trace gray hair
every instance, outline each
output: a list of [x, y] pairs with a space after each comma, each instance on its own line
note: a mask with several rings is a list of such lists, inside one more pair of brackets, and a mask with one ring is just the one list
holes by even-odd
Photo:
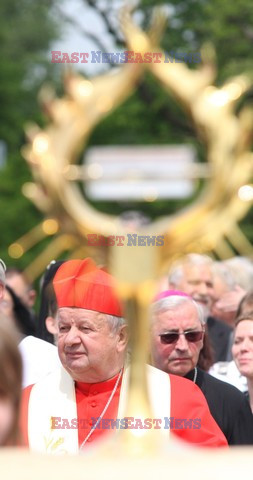
[[1, 258], [0, 260], [0, 281], [4, 286], [5, 284], [5, 276], [6, 266], [3, 260]]
[[168, 281], [169, 279], [169, 284], [177, 286], [180, 282], [183, 276], [183, 269], [185, 265], [190, 265], [199, 266], [206, 265], [211, 267], [213, 265], [213, 261], [209, 256], [195, 253], [190, 253], [173, 263], [169, 272]]
[[236, 287], [236, 282], [233, 274], [226, 262], [221, 261], [217, 261], [213, 263], [212, 270], [214, 276], [219, 278], [228, 289], [228, 290], [232, 290]]
[[236, 284], [247, 291], [253, 288], [253, 263], [251, 259], [247, 257], [239, 256], [234, 257], [224, 261], [224, 264], [230, 269], [231, 273], [235, 280]]
[[122, 317], [106, 314], [102, 314], [104, 318], [108, 323], [111, 331], [115, 335], [120, 328], [120, 327], [127, 324], [126, 320]]
[[195, 308], [197, 312], [199, 321], [203, 325], [205, 325], [206, 321], [206, 320], [202, 306], [200, 305], [196, 302], [190, 297], [186, 296], [174, 295], [170, 295], [172, 296], [165, 297], [153, 303], [152, 307], [151, 308], [151, 321], [152, 321], [155, 315], [159, 313], [164, 312], [168, 310], [171, 310], [178, 307], [182, 304], [187, 303], [191, 303]]

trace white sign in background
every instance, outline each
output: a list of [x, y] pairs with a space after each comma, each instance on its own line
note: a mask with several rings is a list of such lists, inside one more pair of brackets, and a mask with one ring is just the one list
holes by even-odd
[[195, 152], [192, 146], [183, 146], [179, 145], [171, 146], [122, 146], [92, 147], [87, 150], [85, 158], [85, 164], [87, 171], [91, 171], [95, 172], [95, 179], [86, 181], [85, 187], [85, 191], [88, 197], [95, 200], [150, 200], [158, 198], [165, 199], [175, 199], [186, 198], [192, 195], [194, 191], [196, 179], [202, 176], [206, 176], [206, 165], [201, 165], [196, 163]]

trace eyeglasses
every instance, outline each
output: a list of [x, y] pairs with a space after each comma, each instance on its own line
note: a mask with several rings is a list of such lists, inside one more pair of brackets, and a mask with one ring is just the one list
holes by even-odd
[[201, 340], [202, 340], [204, 332], [203, 330], [199, 331], [187, 331], [179, 333], [174, 332], [168, 333], [160, 334], [160, 340], [162, 344], [172, 344], [177, 342], [179, 338], [180, 335], [184, 335], [187, 342], [195, 343]]

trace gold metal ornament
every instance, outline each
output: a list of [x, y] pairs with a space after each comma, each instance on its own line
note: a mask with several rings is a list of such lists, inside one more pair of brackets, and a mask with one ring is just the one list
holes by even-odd
[[[80, 250], [86, 254], [86, 239], [88, 232], [103, 235], [126, 234], [125, 228], [116, 216], [101, 213], [94, 209], [83, 197], [76, 182], [80, 177], [89, 179], [92, 174], [86, 167], [80, 167], [76, 163], [79, 152], [85, 145], [91, 132], [98, 123], [126, 99], [133, 91], [138, 80], [149, 70], [170, 94], [177, 99], [189, 115], [199, 136], [206, 147], [210, 178], [198, 199], [188, 207], [174, 215], [156, 219], [149, 227], [140, 230], [143, 235], [165, 235], [165, 244], [158, 257], [150, 248], [146, 271], [141, 273], [131, 265], [131, 278], [135, 278], [136, 282], [151, 278], [157, 268], [157, 274], [162, 274], [174, 256], [191, 251], [214, 251], [221, 259], [231, 255], [234, 247], [239, 254], [252, 254], [252, 249], [236, 223], [246, 214], [250, 204], [238, 196], [239, 189], [251, 182], [253, 153], [250, 151], [253, 109], [243, 108], [238, 116], [234, 113], [237, 102], [253, 84], [245, 74], [232, 79], [220, 88], [214, 87], [215, 67], [207, 51], [202, 52], [202, 66], [194, 71], [182, 63], [164, 63], [165, 55], [156, 43], [164, 26], [164, 18], [156, 12], [149, 32], [145, 33], [133, 22], [129, 10], [122, 13], [121, 23], [128, 49], [138, 53], [161, 52], [162, 58], [161, 63], [129, 63], [108, 73], [88, 80], [82, 76], [69, 73], [65, 76], [65, 97], [56, 99], [52, 91], [45, 89], [41, 92], [41, 101], [51, 120], [49, 126], [43, 130], [33, 125], [27, 128], [29, 143], [21, 150], [32, 171], [35, 182], [24, 186], [23, 191], [45, 215], [48, 220], [57, 224], [57, 228], [52, 235], [57, 235], [59, 240], [53, 250], [56, 257], [67, 249], [71, 253]], [[19, 258], [38, 239], [38, 235], [31, 232], [10, 246], [9, 255]], [[41, 273], [50, 259], [43, 253], [28, 268], [28, 275], [32, 278]], [[114, 269], [121, 270], [119, 254], [111, 248], [111, 253], [94, 251], [100, 261], [110, 261]], [[137, 249], [133, 258], [135, 264], [141, 252]], [[41, 229], [41, 238], [49, 234]]]

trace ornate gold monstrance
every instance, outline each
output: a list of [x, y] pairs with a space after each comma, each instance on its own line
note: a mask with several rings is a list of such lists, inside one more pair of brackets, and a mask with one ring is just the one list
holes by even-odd
[[[47, 250], [29, 266], [27, 272], [31, 278], [43, 271], [49, 259], [58, 257], [63, 251], [69, 250], [71, 257], [91, 256], [107, 265], [110, 271], [118, 280], [120, 293], [126, 302], [126, 313], [132, 323], [133, 337], [132, 351], [133, 355], [129, 401], [127, 412], [136, 417], [141, 413], [149, 416], [149, 405], [147, 400], [144, 365], [147, 359], [147, 309], [153, 294], [153, 285], [156, 278], [165, 272], [170, 262], [180, 254], [192, 251], [214, 251], [220, 259], [233, 253], [229, 243], [239, 252], [252, 253], [252, 249], [236, 223], [245, 215], [249, 205], [238, 198], [238, 189], [251, 180], [253, 156], [250, 150], [252, 127], [252, 111], [245, 106], [237, 117], [235, 110], [236, 103], [251, 86], [250, 79], [244, 75], [233, 78], [219, 88], [213, 85], [215, 77], [215, 67], [209, 58], [207, 52], [203, 52], [203, 62], [201, 67], [195, 70], [189, 69], [184, 63], [164, 63], [164, 53], [157, 45], [162, 23], [161, 19], [156, 16], [148, 33], [143, 32], [132, 20], [129, 11], [122, 16], [122, 28], [125, 34], [128, 49], [138, 53], [159, 52], [163, 55], [160, 63], [137, 63], [127, 64], [107, 74], [89, 80], [69, 72], [65, 79], [66, 92], [63, 98], [55, 98], [51, 92], [44, 90], [41, 96], [43, 104], [51, 120], [49, 126], [43, 130], [33, 126], [27, 129], [29, 144], [23, 149], [23, 153], [33, 173], [34, 183], [25, 186], [25, 193], [45, 214], [46, 220], [33, 231], [35, 242], [45, 234], [56, 234]], [[165, 235], [164, 247], [112, 247], [102, 250], [88, 248], [86, 242], [87, 234], [110, 235], [127, 235], [127, 230], [118, 217], [101, 213], [92, 208], [83, 197], [75, 180], [85, 175], [89, 177], [92, 173], [75, 164], [77, 157], [95, 126], [131, 94], [137, 82], [148, 69], [155, 77], [183, 106], [193, 122], [197, 134], [206, 146], [207, 158], [211, 173], [210, 179], [200, 196], [191, 206], [173, 216], [159, 218], [147, 227], [140, 228], [136, 233], [144, 235]], [[10, 247], [10, 254], [17, 257], [32, 245], [32, 235], [25, 236]], [[124, 452], [128, 445], [131, 452], [138, 446], [131, 431], [125, 431], [124, 436]], [[143, 438], [142, 447], [145, 452], [154, 451], [154, 442]]]
[[[148, 227], [136, 233], [165, 235], [165, 245], [163, 249], [152, 249], [144, 252], [145, 259], [142, 263], [142, 271], [133, 263], [128, 270], [129, 263], [124, 262], [124, 279], [126, 273], [137, 282], [159, 273], [165, 272], [170, 261], [180, 253], [192, 251], [211, 251], [221, 258], [233, 256], [234, 250], [241, 254], [252, 254], [252, 248], [236, 224], [246, 213], [250, 204], [240, 199], [238, 195], [238, 190], [252, 179], [252, 153], [250, 149], [252, 129], [252, 109], [244, 107], [237, 117], [235, 110], [238, 101], [252, 84], [248, 76], [242, 75], [231, 79], [220, 88], [214, 87], [215, 69], [207, 50], [202, 53], [203, 64], [199, 69], [190, 69], [183, 63], [164, 63], [164, 52], [156, 46], [163, 23], [161, 17], [155, 16], [150, 30], [147, 34], [134, 24], [129, 13], [125, 10], [121, 23], [129, 50], [142, 53], [149, 52], [159, 52], [163, 55], [160, 63], [130, 63], [107, 74], [88, 80], [83, 77], [70, 73], [65, 78], [66, 95], [62, 98], [55, 98], [52, 91], [45, 89], [41, 94], [42, 103], [52, 122], [43, 131], [36, 126], [26, 128], [30, 144], [23, 148], [23, 153], [32, 171], [35, 182], [24, 185], [24, 192], [45, 215], [46, 221], [10, 246], [9, 254], [17, 259], [35, 243], [47, 235], [54, 235], [48, 249], [28, 267], [27, 274], [32, 278], [43, 272], [49, 259], [58, 257], [66, 249], [74, 257], [87, 254], [86, 241], [88, 233], [105, 235], [127, 233], [118, 217], [101, 213], [91, 207], [83, 197], [75, 180], [95, 178], [96, 172], [76, 165], [76, 160], [80, 151], [85, 145], [91, 132], [97, 124], [131, 94], [138, 80], [144, 75], [146, 70], [150, 71], [169, 93], [173, 95], [184, 108], [193, 122], [196, 132], [206, 147], [210, 178], [200, 196], [191, 206], [173, 215], [157, 219]], [[109, 263], [112, 270], [121, 270], [120, 263], [125, 254], [120, 259], [112, 247], [109, 252], [93, 251], [93, 255], [102, 262]], [[141, 253], [139, 248], [135, 255], [140, 258]]]

